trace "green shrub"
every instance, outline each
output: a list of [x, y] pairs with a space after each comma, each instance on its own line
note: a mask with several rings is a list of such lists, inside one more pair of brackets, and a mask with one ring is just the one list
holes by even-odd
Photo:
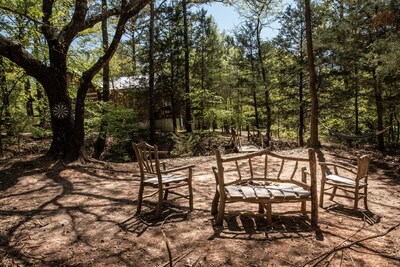
[[195, 152], [200, 138], [198, 135], [192, 134], [173, 134], [172, 137], [174, 144], [173, 148], [170, 155], [183, 157], [187, 156], [191, 156], [195, 155]]

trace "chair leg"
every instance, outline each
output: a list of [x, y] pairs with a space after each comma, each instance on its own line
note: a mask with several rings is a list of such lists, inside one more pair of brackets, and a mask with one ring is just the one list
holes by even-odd
[[318, 199], [315, 193], [315, 197], [313, 199], [312, 197], [311, 206], [311, 223], [312, 227], [318, 227]]
[[272, 207], [271, 203], [267, 203], [266, 207], [267, 213], [267, 220], [269, 225], [272, 226]]
[[262, 204], [259, 204], [259, 207], [258, 212], [262, 214], [264, 213], [264, 209]]
[[220, 198], [219, 206], [218, 211], [217, 217], [216, 220], [216, 225], [221, 226], [222, 226], [223, 222], [224, 215], [225, 209], [225, 199]]
[[357, 211], [358, 209], [359, 194], [358, 189], [355, 191], [354, 202], [355, 200], [354, 205], [354, 210]]
[[218, 203], [220, 195], [219, 194], [218, 190], [216, 190], [215, 193], [214, 198], [212, 202], [211, 215], [216, 215], [218, 212]]
[[305, 200], [301, 202], [301, 211], [304, 216], [306, 215], [306, 201]]
[[334, 186], [333, 189], [332, 193], [330, 197], [331, 202], [332, 201], [336, 194], [337, 188], [337, 186]]
[[189, 207], [190, 211], [193, 211], [193, 196], [192, 179], [192, 169], [189, 169], [189, 177], [188, 182], [189, 198]]
[[163, 202], [163, 192], [162, 188], [157, 189], [159, 190], [159, 194], [158, 201], [156, 209], [156, 217], [160, 217], [161, 213], [162, 206]]
[[167, 200], [168, 195], [169, 191], [170, 190], [166, 189], [164, 195], [164, 200]]
[[364, 208], [367, 210], [369, 210], [367, 202], [367, 194], [368, 190], [367, 192], [367, 186], [365, 186], [364, 189]]
[[323, 207], [323, 200], [324, 196], [325, 184], [325, 180], [323, 179], [321, 179], [321, 183], [320, 194], [320, 203], [319, 205], [322, 209]]
[[137, 208], [136, 215], [139, 215], [141, 210], [143, 198], [144, 186], [141, 184], [139, 188], [138, 199]]

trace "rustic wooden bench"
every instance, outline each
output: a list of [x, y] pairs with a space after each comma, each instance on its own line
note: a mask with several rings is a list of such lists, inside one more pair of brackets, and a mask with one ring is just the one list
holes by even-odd
[[[303, 158], [280, 155], [272, 152], [268, 149], [258, 151], [243, 155], [227, 156], [222, 156], [220, 151], [216, 149], [216, 158], [217, 166], [213, 168], [216, 181], [216, 190], [211, 211], [213, 215], [217, 215], [216, 220], [216, 225], [222, 225], [225, 212], [226, 203], [242, 202], [259, 204], [259, 212], [263, 213], [265, 209], [268, 223], [272, 225], [272, 203], [290, 203], [297, 202], [301, 203], [301, 211], [289, 211], [285, 213], [301, 212], [306, 215], [306, 201], [311, 202], [311, 226], [317, 227], [318, 213], [317, 184], [316, 179], [316, 159], [315, 152], [311, 149], [308, 150], [308, 158]], [[307, 176], [310, 176], [309, 183], [308, 182]]]

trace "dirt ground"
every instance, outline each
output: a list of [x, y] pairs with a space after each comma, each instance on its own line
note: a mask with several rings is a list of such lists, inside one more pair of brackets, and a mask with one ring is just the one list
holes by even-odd
[[[168, 204], [163, 210], [162, 219], [157, 219], [153, 216], [154, 200], [146, 201], [140, 216], [135, 216], [139, 179], [136, 163], [92, 163], [63, 165], [59, 164], [52, 165], [36, 156], [27, 156], [1, 161], [0, 174], [0, 266], [169, 266], [168, 251], [174, 260], [175, 266], [304, 266], [311, 260], [341, 245], [347, 245], [354, 241], [378, 234], [383, 236], [364, 241], [345, 249], [339, 250], [317, 266], [325, 266], [326, 261], [330, 261], [331, 266], [400, 266], [400, 227], [390, 229], [400, 222], [400, 175], [397, 169], [400, 165], [399, 156], [383, 156], [373, 152], [369, 180], [369, 211], [353, 212], [349, 201], [338, 199], [340, 205], [325, 198], [325, 209], [319, 209], [319, 229], [311, 229], [309, 218], [295, 215], [273, 216], [273, 226], [268, 225], [267, 220], [261, 216], [235, 215], [225, 216], [223, 227], [214, 226], [214, 217], [209, 214], [216, 184], [210, 167], [216, 164], [214, 156], [167, 159], [167, 166], [178, 166], [184, 164], [196, 164], [193, 181], [194, 187], [194, 212], [188, 213], [188, 201], [183, 199]], [[342, 161], [355, 164], [356, 156], [366, 152], [359, 150], [348, 151], [324, 147], [320, 153], [326, 161]], [[306, 149], [293, 149], [275, 152], [305, 157]], [[228, 212], [236, 209], [257, 211], [257, 207], [227, 205]], [[276, 210], [284, 210], [285, 206], [272, 206]], [[319, 169], [317, 175], [319, 181], [320, 175]]]

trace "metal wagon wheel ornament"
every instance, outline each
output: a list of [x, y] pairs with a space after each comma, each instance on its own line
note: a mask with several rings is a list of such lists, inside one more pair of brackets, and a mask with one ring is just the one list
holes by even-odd
[[62, 102], [55, 104], [51, 110], [52, 111], [52, 115], [58, 119], [63, 119], [67, 117], [69, 113], [69, 112], [68, 108], [66, 104]]

